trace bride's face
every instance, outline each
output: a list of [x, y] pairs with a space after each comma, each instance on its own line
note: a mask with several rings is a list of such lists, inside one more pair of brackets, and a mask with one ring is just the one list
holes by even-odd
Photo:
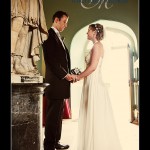
[[96, 34], [95, 35], [95, 31], [93, 31], [89, 26], [87, 33], [87, 39], [89, 40], [93, 40]]

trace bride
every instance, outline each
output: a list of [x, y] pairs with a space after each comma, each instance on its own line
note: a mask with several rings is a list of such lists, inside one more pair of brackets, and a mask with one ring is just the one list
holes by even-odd
[[103, 84], [102, 77], [101, 68], [104, 56], [104, 50], [101, 41], [103, 38], [104, 33], [103, 29], [103, 25], [96, 23], [98, 24], [93, 24], [89, 25], [88, 31], [87, 34], [87, 38], [93, 42], [93, 46], [91, 50], [88, 54], [85, 59], [86, 64], [86, 68], [81, 74], [77, 75], [73, 75], [75, 80], [73, 81], [75, 82], [84, 79], [81, 99], [80, 106], [79, 116], [78, 129], [76, 140], [76, 142], [71, 149], [72, 150], [120, 150], [122, 149], [119, 141], [115, 124], [113, 117], [113, 113], [111, 103], [109, 97], [109, 95], [104, 83]]

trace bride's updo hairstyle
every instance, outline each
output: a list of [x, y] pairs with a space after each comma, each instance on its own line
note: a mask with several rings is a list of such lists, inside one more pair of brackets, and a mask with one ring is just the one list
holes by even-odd
[[102, 40], [104, 36], [103, 25], [102, 25], [98, 23], [94, 24], [90, 24], [89, 27], [92, 31], [96, 31], [96, 39], [98, 40]]

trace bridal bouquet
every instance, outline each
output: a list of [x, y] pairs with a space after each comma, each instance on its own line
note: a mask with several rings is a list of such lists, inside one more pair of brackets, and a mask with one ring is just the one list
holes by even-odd
[[81, 73], [80, 69], [76, 67], [77, 68], [71, 69], [71, 73], [75, 75], [79, 75]]

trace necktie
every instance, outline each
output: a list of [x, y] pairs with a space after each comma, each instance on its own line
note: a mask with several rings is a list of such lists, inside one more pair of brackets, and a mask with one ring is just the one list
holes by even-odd
[[57, 32], [57, 36], [61, 39], [61, 36], [59, 32]]

